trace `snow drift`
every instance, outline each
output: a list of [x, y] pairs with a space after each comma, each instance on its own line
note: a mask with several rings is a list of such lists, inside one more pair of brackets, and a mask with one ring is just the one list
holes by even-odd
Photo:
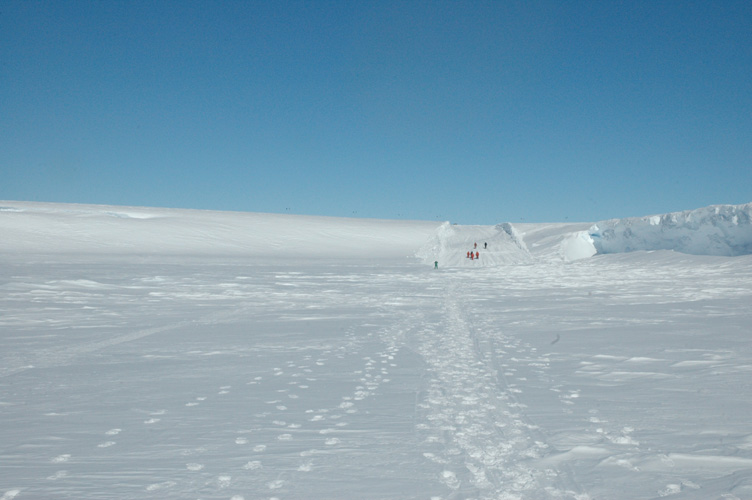
[[637, 251], [668, 250], [697, 255], [735, 256], [752, 254], [752, 203], [741, 205], [717, 205], [694, 210], [635, 218], [616, 219], [600, 222], [592, 226], [588, 233], [594, 249], [600, 254], [619, 253]]

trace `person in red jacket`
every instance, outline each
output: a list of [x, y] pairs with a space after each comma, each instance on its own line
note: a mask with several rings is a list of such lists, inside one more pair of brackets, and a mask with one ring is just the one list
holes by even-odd
[[479, 257], [479, 252], [476, 251], [475, 254], [475, 258], [478, 259]]

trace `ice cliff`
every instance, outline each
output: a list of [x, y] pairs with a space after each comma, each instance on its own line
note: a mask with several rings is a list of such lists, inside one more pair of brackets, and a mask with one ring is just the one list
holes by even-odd
[[620, 253], [633, 251], [668, 250], [698, 255], [735, 256], [752, 254], [752, 203], [740, 205], [719, 205], [680, 212], [634, 218], [616, 219], [599, 222], [591, 227], [587, 234], [598, 254]]

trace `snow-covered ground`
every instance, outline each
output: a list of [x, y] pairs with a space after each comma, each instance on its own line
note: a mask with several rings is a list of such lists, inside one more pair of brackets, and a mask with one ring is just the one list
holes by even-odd
[[[669, 250], [595, 254], [598, 236], [618, 224], [504, 224], [489, 226], [76, 205], [0, 201], [0, 499], [598, 499], [751, 499], [752, 491], [752, 256], [692, 255]], [[724, 208], [695, 227], [684, 224], [684, 236], [695, 237], [741, 206]], [[738, 247], [750, 223], [737, 216], [735, 229], [713, 233]], [[650, 220], [672, 220], [669, 214], [631, 225], [631, 237], [648, 241]], [[477, 242], [478, 260], [465, 257]]]

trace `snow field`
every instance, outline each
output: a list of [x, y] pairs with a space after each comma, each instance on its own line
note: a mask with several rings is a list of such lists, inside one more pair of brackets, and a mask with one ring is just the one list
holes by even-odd
[[[220, 244], [215, 252], [188, 243], [190, 213], [180, 212], [183, 249], [175, 254], [176, 240], [154, 243], [137, 231], [128, 238], [143, 242], [152, 254], [116, 253], [111, 240], [94, 250], [67, 242], [60, 253], [20, 253], [25, 242], [6, 243], [0, 271], [0, 498], [11, 499], [269, 499], [332, 498], [467, 499], [746, 499], [752, 497], [752, 432], [749, 428], [752, 358], [749, 336], [752, 320], [752, 257], [695, 256], [668, 251], [622, 253], [569, 261], [562, 245], [585, 226], [557, 224], [484, 227], [444, 226], [416, 244], [403, 223], [396, 224], [397, 244], [351, 246], [335, 260], [317, 238], [312, 255], [277, 259], [264, 253], [244, 258]], [[499, 243], [498, 265], [433, 267], [428, 257], [406, 259], [403, 252], [436, 244], [447, 255], [485, 238]], [[93, 228], [74, 220], [79, 241], [92, 241], [121, 230], [125, 216], [90, 215], [104, 222]], [[331, 240], [347, 242], [358, 224], [350, 220], [345, 230], [330, 219], [327, 230]], [[220, 215], [206, 215], [193, 229], [227, 228]], [[160, 210], [105, 208], [105, 213], [148, 213], [164, 223]], [[285, 229], [305, 242], [307, 232], [291, 222]], [[389, 223], [381, 221], [383, 241], [388, 242]], [[25, 229], [40, 242], [46, 234]], [[31, 215], [6, 210], [3, 216]]]

